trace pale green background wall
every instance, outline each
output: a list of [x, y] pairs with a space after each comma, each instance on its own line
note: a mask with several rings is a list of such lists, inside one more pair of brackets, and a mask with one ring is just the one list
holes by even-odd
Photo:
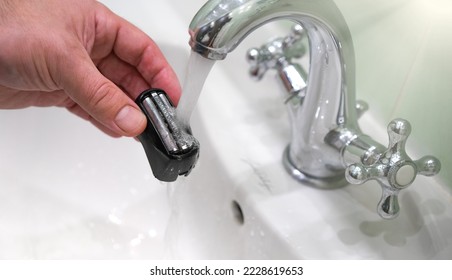
[[[368, 102], [370, 106], [370, 113], [386, 125], [392, 118], [401, 117], [410, 121], [413, 128], [412, 134], [407, 144], [409, 148], [416, 151], [415, 159], [426, 154], [436, 155], [442, 161], [442, 170], [438, 178], [449, 186], [452, 186], [452, 0], [335, 0], [345, 17], [351, 31], [355, 48], [357, 68], [357, 97]], [[363, 128], [364, 132], [370, 128]]]

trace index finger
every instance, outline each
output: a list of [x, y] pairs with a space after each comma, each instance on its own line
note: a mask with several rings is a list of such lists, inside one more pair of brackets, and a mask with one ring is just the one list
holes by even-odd
[[[110, 16], [103, 18], [107, 20], [109, 19], [116, 22], [106, 22], [105, 24], [110, 25], [109, 32], [114, 32], [109, 35], [113, 43], [112, 49], [116, 56], [125, 62], [136, 68], [147, 83], [152, 87], [161, 89], [167, 92], [170, 97], [176, 105], [181, 94], [181, 88], [177, 77], [174, 71], [155, 42], [149, 36], [132, 24], [124, 19], [114, 14], [108, 10]], [[111, 28], [111, 25], [116, 26], [116, 28]]]

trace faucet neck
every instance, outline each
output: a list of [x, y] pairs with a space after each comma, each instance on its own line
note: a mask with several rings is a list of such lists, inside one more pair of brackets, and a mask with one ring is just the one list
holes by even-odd
[[[322, 21], [311, 15], [298, 18], [309, 38], [310, 64], [305, 96], [302, 105], [295, 105], [290, 114], [292, 129], [290, 146], [286, 152], [287, 159], [294, 169], [302, 172], [301, 177], [324, 178], [331, 178], [345, 184], [345, 180], [337, 180], [338, 176], [343, 178], [344, 170], [342, 151], [347, 145], [360, 131], [357, 120], [355, 93], [355, 69], [354, 52], [350, 34], [344, 20], [339, 34], [330, 28], [331, 23]], [[341, 137], [331, 137], [331, 131], [341, 131]], [[287, 106], [294, 106], [290, 102]]]

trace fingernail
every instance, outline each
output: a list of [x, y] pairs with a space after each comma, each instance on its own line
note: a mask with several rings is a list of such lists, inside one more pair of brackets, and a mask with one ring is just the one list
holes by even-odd
[[137, 109], [129, 105], [123, 107], [116, 116], [115, 121], [116, 125], [124, 132], [128, 135], [138, 134], [146, 121], [146, 119], [143, 113]]

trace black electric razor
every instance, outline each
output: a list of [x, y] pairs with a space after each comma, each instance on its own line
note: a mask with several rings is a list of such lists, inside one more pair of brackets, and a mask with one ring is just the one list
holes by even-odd
[[165, 92], [159, 89], [148, 89], [140, 94], [135, 101], [147, 117], [147, 126], [144, 132], [138, 136], [147, 156], [149, 162], [154, 176], [160, 181], [171, 182], [175, 181], [179, 176], [183, 175], [187, 176], [194, 167], [199, 156], [199, 142], [195, 139], [191, 133], [191, 128], [181, 124], [177, 119], [175, 108]]

